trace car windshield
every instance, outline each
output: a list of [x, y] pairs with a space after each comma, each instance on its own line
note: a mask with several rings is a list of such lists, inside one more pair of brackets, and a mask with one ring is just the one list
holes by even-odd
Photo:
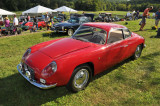
[[71, 19], [67, 21], [70, 23], [78, 23], [79, 21], [79, 19], [77, 18], [71, 18]]
[[78, 40], [85, 41], [86, 42], [90, 42], [98, 44], [105, 44], [106, 40], [107, 32], [104, 30], [99, 28], [87, 26], [80, 26], [77, 30], [73, 35], [72, 38]]

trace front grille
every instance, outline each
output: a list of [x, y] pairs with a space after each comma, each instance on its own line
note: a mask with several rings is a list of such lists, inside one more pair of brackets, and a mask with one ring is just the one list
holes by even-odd
[[[27, 76], [28, 77], [29, 77], [30, 80], [34, 80], [35, 79], [34, 76], [34, 70], [26, 64], [24, 62], [22, 65], [22, 73]], [[26, 75], [27, 73], [25, 72], [29, 71], [30, 73], [30, 75], [29, 76]]]

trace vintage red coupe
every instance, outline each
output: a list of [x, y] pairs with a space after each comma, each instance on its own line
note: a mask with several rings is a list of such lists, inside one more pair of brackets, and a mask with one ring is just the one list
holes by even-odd
[[[30, 21], [22, 23], [21, 22], [21, 26], [22, 30], [26, 30], [24, 31], [32, 29], [33, 25], [33, 20], [30, 20]], [[38, 28], [42, 29], [43, 28], [47, 26], [45, 21], [42, 20], [38, 20]]]
[[140, 57], [142, 50], [145, 46], [144, 42], [144, 38], [136, 34], [131, 32], [124, 26], [116, 24], [106, 23], [85, 23], [79, 27], [77, 31], [72, 35], [72, 37], [53, 40], [41, 43], [33, 46], [28, 49], [24, 54], [21, 63], [16, 67], [21, 75], [32, 84], [39, 88], [46, 89], [57, 86], [61, 86], [65, 85], [70, 91], [77, 92], [84, 89], [88, 85], [94, 75], [100, 73], [114, 65], [122, 61], [127, 58], [132, 57], [134, 60]]

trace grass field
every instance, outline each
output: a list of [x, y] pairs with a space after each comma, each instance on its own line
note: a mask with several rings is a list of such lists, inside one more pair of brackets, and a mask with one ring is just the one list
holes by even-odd
[[[0, 38], [0, 106], [7, 105], [21, 105], [19, 106], [28, 105], [76, 105], [80, 106], [85, 105], [103, 105], [107, 106], [112, 105], [126, 105], [130, 106], [134, 105], [147, 105], [158, 106], [160, 103], [160, 38], [156, 38], [156, 30], [151, 30], [151, 28], [154, 24], [154, 19], [148, 19], [145, 27], [145, 31], [139, 31], [139, 24], [138, 26], [139, 21], [129, 21], [127, 27], [132, 31], [144, 37], [146, 41], [146, 47], [143, 51], [141, 57], [137, 60], [133, 61], [129, 59], [126, 60], [117, 65], [101, 74], [97, 75], [85, 90], [81, 91], [77, 93], [72, 93], [68, 91], [65, 87], [57, 87], [52, 89], [46, 90], [42, 90], [37, 88], [33, 86], [24, 79], [18, 72], [16, 68], [17, 64], [21, 61], [21, 58], [27, 48], [38, 43], [54, 39], [61, 37], [66, 37], [68, 36], [57, 34], [51, 35], [47, 35], [48, 32], [41, 32], [8, 37]], [[124, 25], [126, 22], [118, 22], [116, 23]]]

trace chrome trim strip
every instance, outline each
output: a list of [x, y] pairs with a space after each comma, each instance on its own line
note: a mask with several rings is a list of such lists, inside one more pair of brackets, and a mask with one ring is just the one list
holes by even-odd
[[66, 33], [68, 31], [57, 31], [59, 32]]
[[39, 88], [43, 89], [47, 89], [51, 88], [56, 87], [57, 83], [52, 85], [46, 85], [35, 82], [37, 81], [32, 81], [27, 77], [24, 75], [23, 74], [21, 70], [22, 70], [22, 68], [21, 64], [18, 64], [17, 67], [18, 72], [28, 81], [33, 85]]
[[66, 33], [68, 31], [65, 31], [53, 30], [55, 32]]

